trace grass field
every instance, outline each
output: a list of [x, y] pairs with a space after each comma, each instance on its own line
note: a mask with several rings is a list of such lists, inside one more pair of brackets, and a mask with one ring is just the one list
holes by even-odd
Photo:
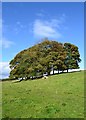
[[3, 118], [84, 118], [84, 71], [80, 71], [82, 72], [66, 73], [60, 74], [51, 76], [50, 75], [48, 79], [42, 79], [30, 81], [15, 82], [9, 81], [2, 82], [2, 94], [2, 114]]

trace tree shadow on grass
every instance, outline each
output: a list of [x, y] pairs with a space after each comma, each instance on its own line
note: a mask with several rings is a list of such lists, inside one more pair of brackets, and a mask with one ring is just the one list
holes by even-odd
[[[40, 80], [44, 77], [42, 76], [38, 77], [36, 77], [31, 79], [21, 80], [14, 80], [13, 83], [19, 83], [23, 81], [31, 81], [36, 80]], [[81, 72], [81, 69], [80, 71], [77, 71], [65, 72], [56, 73], [52, 74], [46, 76], [49, 76], [47, 77], [56, 75], [65, 74], [72, 73]]]

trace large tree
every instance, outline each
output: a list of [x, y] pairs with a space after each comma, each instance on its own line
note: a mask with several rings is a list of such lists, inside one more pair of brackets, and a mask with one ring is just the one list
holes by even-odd
[[67, 70], [68, 73], [68, 69], [74, 69], [79, 68], [78, 62], [79, 63], [81, 61], [80, 56], [78, 49], [78, 47], [72, 44], [68, 43], [63, 44], [56, 41], [50, 41], [46, 39], [40, 43], [33, 46], [27, 49], [22, 51], [15, 56], [13, 60], [10, 61], [10, 66], [11, 70], [10, 74], [10, 78], [20, 78], [21, 76], [22, 80], [24, 78], [28, 79], [29, 78], [33, 78], [31, 79], [38, 77], [43, 76], [44, 73], [47, 73], [49, 76], [52, 70], [54, 75], [54, 70], [62, 71]]

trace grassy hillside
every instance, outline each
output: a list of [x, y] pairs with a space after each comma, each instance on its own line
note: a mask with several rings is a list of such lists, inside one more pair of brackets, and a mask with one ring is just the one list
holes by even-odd
[[3, 88], [2, 90], [3, 94], [2, 99], [3, 97], [3, 106], [2, 104], [3, 110], [3, 117], [18, 118], [83, 118], [84, 116], [84, 71], [80, 71], [82, 72], [67, 73], [51, 76], [47, 79], [42, 79], [30, 81], [14, 82], [16, 83], [9, 81], [9, 82], [7, 81], [2, 83]]

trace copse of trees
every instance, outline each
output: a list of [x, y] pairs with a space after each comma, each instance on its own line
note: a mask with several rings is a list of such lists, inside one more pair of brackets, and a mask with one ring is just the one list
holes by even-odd
[[16, 78], [14, 79], [23, 78], [21, 79], [25, 78], [25, 79], [42, 77], [44, 73], [48, 73], [46, 74], [50, 75], [50, 72], [53, 71], [53, 75], [55, 70], [58, 70], [58, 74], [60, 70], [61, 71], [67, 70], [67, 73], [69, 69], [75, 69], [79, 68], [79, 64], [77, 64], [81, 61], [79, 52], [78, 47], [70, 43], [65, 43], [63, 44], [56, 41], [50, 41], [47, 39], [46, 39], [40, 43], [33, 46], [27, 49], [22, 51], [15, 56], [13, 60], [10, 61], [10, 69], [11, 67], [10, 77], [11, 79]]

